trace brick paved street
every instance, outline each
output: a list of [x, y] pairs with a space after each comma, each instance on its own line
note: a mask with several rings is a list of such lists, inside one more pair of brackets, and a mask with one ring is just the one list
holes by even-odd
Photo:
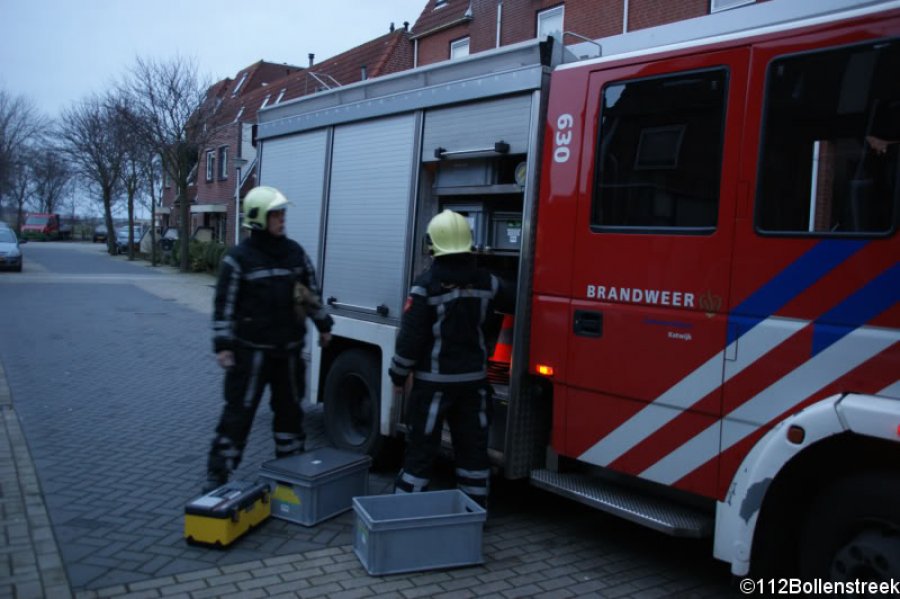
[[[204, 475], [205, 456], [221, 403], [221, 373], [214, 361], [208, 336], [212, 277], [187, 275], [107, 256], [98, 244], [27, 244], [25, 273], [0, 273], [0, 484], [0, 522], [4, 543], [0, 551], [0, 597], [142, 597], [389, 596], [606, 597], [735, 596], [727, 566], [711, 558], [711, 543], [671, 539], [520, 484], [498, 484], [497, 508], [485, 530], [484, 566], [417, 574], [369, 577], [351, 549], [352, 511], [310, 528], [272, 519], [224, 552], [188, 546], [182, 540], [183, 506], [198, 491]], [[271, 458], [270, 410], [263, 402], [238, 477], [253, 479], [261, 463]], [[390, 467], [370, 475], [370, 493], [388, 492], [394, 472]], [[316, 414], [307, 422], [316, 433]]]

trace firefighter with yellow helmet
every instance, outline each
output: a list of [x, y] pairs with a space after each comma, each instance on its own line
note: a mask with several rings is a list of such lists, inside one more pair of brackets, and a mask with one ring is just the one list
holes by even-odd
[[431, 220], [427, 229], [427, 240], [434, 261], [413, 283], [406, 302], [389, 374], [398, 391], [413, 381], [409, 399], [409, 432], [403, 466], [395, 482], [395, 493], [423, 492], [430, 483], [434, 459], [439, 451], [444, 420], [450, 426], [455, 458], [455, 471], [458, 488], [480, 504], [486, 506], [489, 488], [490, 468], [487, 450], [491, 403], [491, 389], [487, 381], [486, 363], [488, 355], [484, 332], [486, 317], [494, 307], [505, 312], [512, 312], [514, 305], [514, 289], [500, 278], [477, 266], [472, 251], [472, 234], [468, 221], [456, 212], [445, 210]]
[[270, 387], [276, 457], [286, 457], [303, 451], [305, 439], [302, 424], [303, 414], [300, 403], [304, 395], [305, 367], [301, 355], [306, 329], [306, 317], [310, 318], [319, 332], [321, 344], [325, 345], [330, 339], [332, 320], [319, 301], [320, 294], [313, 266], [303, 248], [285, 235], [285, 212], [289, 202], [278, 189], [261, 186], [251, 190], [243, 200], [243, 227], [250, 229], [250, 236], [229, 250], [220, 267], [215, 293], [213, 321], [213, 343], [218, 363], [226, 371], [224, 389], [225, 403], [208, 456], [206, 492], [223, 484], [240, 463], [256, 410], [266, 386]]

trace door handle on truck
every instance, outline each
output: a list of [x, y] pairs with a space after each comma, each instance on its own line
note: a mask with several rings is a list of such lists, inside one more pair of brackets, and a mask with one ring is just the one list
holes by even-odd
[[384, 303], [374, 308], [342, 303], [332, 296], [327, 299], [327, 305], [340, 309], [369, 314], [375, 314], [384, 317], [388, 316], [389, 312], [389, 309]]
[[593, 311], [581, 310], [576, 310], [574, 315], [573, 330], [575, 335], [587, 337], [601, 337], [603, 330], [603, 320], [602, 313]]

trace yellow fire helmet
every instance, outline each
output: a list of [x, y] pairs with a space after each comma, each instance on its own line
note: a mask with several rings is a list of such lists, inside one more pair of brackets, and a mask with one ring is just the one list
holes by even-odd
[[460, 214], [450, 210], [445, 210], [432, 218], [427, 228], [428, 242], [432, 255], [436, 257], [454, 254], [467, 253], [472, 251], [472, 232], [468, 221]]
[[289, 203], [286, 197], [278, 190], [272, 187], [264, 186], [258, 186], [249, 191], [243, 200], [243, 227], [251, 229], [262, 230], [267, 229], [267, 216], [270, 211], [279, 210], [285, 210]]

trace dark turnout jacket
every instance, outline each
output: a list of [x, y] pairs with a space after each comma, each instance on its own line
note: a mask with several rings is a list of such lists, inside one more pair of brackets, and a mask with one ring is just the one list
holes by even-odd
[[[264, 231], [253, 231], [250, 237], [231, 249], [223, 260], [219, 273], [214, 302], [213, 327], [214, 350], [218, 352], [243, 347], [277, 350], [290, 350], [301, 347], [305, 336], [305, 319], [298, 318], [295, 308], [295, 283], [301, 283], [316, 297], [320, 296], [314, 269], [306, 253], [298, 243], [285, 237], [275, 237]], [[326, 310], [317, 305], [306, 309], [319, 332], [329, 332], [333, 322]]]
[[414, 379], [432, 383], [469, 383], [486, 379], [487, 348], [484, 332], [486, 318], [494, 308], [504, 312], [512, 312], [515, 300], [513, 288], [498, 277], [474, 265], [474, 258], [469, 255], [458, 255], [435, 259], [433, 265], [417, 278], [413, 284], [406, 302], [389, 374], [394, 384], [402, 385], [409, 373], [413, 371]]

